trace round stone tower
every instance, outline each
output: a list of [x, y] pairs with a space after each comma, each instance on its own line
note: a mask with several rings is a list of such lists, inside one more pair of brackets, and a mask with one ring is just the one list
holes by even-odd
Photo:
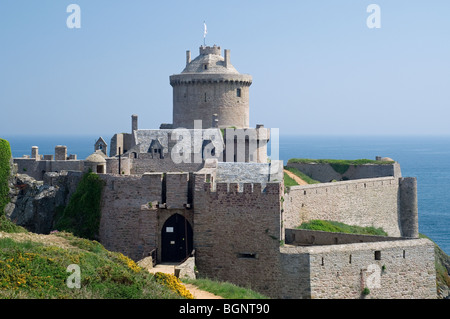
[[190, 51], [186, 51], [186, 68], [179, 74], [170, 76], [170, 83], [173, 88], [173, 128], [183, 127], [189, 129], [194, 128], [194, 120], [202, 120], [202, 128], [218, 127], [223, 128], [231, 127], [244, 128], [249, 128], [249, 88], [252, 82], [252, 76], [239, 73], [230, 62], [230, 50], [225, 50], [222, 58], [220, 47], [214, 45], [213, 47], [205, 46], [200, 46], [200, 55], [192, 61]]

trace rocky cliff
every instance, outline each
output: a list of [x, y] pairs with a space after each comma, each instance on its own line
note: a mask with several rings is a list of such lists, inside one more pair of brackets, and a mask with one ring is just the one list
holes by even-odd
[[37, 181], [27, 175], [21, 174], [17, 174], [13, 167], [9, 184], [10, 188], [9, 195], [10, 202], [6, 206], [4, 211], [7, 218], [19, 225], [34, 233], [43, 234], [47, 234], [53, 230], [54, 219], [58, 209], [63, 209], [67, 204], [71, 195], [76, 188], [76, 182], [67, 182], [67, 172], [57, 173], [53, 174], [50, 179], [51, 183], [49, 185], [49, 180], [45, 181]]

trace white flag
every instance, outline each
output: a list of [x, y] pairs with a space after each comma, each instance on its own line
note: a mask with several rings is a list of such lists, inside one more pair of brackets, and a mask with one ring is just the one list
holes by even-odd
[[207, 33], [207, 27], [205, 21], [204, 23], [204, 39], [206, 37]]

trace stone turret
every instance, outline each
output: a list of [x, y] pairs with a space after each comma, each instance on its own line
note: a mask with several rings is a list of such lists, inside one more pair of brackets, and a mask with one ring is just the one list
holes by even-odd
[[179, 74], [170, 76], [170, 83], [173, 88], [173, 128], [181, 127], [190, 129], [194, 128], [194, 120], [202, 120], [202, 128], [211, 128], [213, 115], [216, 120], [218, 127], [223, 128], [229, 127], [244, 128], [249, 128], [249, 88], [252, 83], [252, 76], [239, 73], [230, 62], [230, 51], [225, 49], [225, 57], [221, 56], [221, 47], [214, 45], [213, 47], [207, 46], [201, 46], [199, 50], [199, 56], [192, 60], [190, 51], [186, 51], [186, 68]]

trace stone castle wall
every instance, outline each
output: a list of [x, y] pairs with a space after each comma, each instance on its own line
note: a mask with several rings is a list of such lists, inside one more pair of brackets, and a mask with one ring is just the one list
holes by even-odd
[[46, 172], [76, 171], [83, 171], [84, 167], [84, 162], [79, 160], [36, 160], [32, 158], [14, 158], [14, 162], [18, 167], [18, 173], [22, 174], [26, 174], [35, 179], [42, 181]]
[[142, 155], [148, 155], [146, 154], [141, 154], [139, 159], [137, 160], [130, 159], [132, 162], [130, 170], [131, 174], [143, 174], [147, 172], [192, 172], [197, 171], [203, 167], [203, 162], [199, 163], [175, 163], [170, 157], [162, 158], [146, 158]]
[[[193, 225], [193, 212], [184, 207], [188, 204], [191, 185], [188, 173], [170, 173], [166, 174], [160, 173], [146, 173], [140, 176], [99, 175], [106, 183], [102, 196], [102, 209], [100, 225], [100, 241], [109, 250], [121, 252], [135, 260], [139, 260], [145, 257], [155, 248], [160, 248], [161, 238], [161, 230], [165, 221], [172, 215], [177, 213], [185, 217]], [[162, 258], [158, 249], [158, 258]]]
[[267, 183], [264, 189], [257, 183], [245, 183], [242, 190], [237, 183], [217, 183], [215, 191], [211, 190], [211, 184], [206, 182], [207, 175], [200, 172], [195, 175], [194, 209], [195, 221], [194, 244], [196, 251], [196, 262], [199, 273], [210, 278], [229, 281], [238, 285], [249, 286], [262, 293], [271, 296], [275, 296], [279, 289], [279, 249], [283, 234], [281, 227], [281, 208], [280, 204], [281, 188], [279, 183]]
[[381, 227], [391, 236], [402, 236], [401, 226], [398, 221], [399, 215], [399, 179], [392, 177], [379, 178], [306, 185], [307, 186], [292, 186], [284, 196], [284, 223], [286, 228], [295, 228], [303, 222], [316, 219], [337, 221], [352, 225]]
[[149, 252], [156, 247], [157, 235], [157, 217], [156, 210], [147, 203], [152, 202], [161, 202], [162, 178], [162, 174], [146, 174], [141, 176], [123, 176], [101, 175], [102, 179], [106, 182], [102, 196], [102, 204], [99, 234], [101, 243], [108, 249], [114, 251], [119, 251], [133, 259], [140, 259], [148, 255]]
[[364, 297], [361, 293], [364, 288], [369, 288], [370, 293], [363, 298], [390, 299], [436, 299], [436, 288], [435, 284], [436, 276], [434, 262], [434, 246], [432, 242], [426, 239], [405, 240], [325, 246], [303, 247], [286, 246], [281, 248], [281, 258], [284, 271], [282, 279], [284, 297], [295, 298], [336, 299], [356, 299]]

